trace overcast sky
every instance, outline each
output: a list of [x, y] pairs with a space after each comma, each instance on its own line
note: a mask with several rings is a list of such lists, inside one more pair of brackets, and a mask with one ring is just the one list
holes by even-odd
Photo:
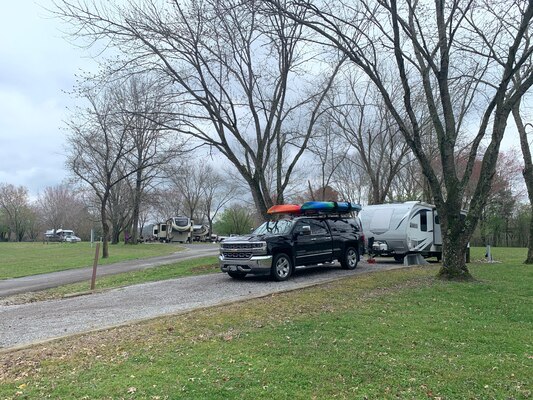
[[[0, 24], [0, 182], [26, 186], [33, 197], [45, 187], [59, 184], [67, 174], [64, 168], [63, 146], [65, 133], [61, 128], [67, 116], [66, 108], [72, 100], [66, 92], [72, 89], [76, 75], [82, 70], [94, 70], [94, 64], [81, 49], [75, 47], [65, 39], [61, 30], [65, 28], [60, 21], [50, 18], [49, 14], [34, 0], [17, 0], [3, 3]], [[46, 0], [39, 0], [40, 4], [46, 6], [52, 5]]]
[[[63, 121], [67, 119], [67, 108], [72, 101], [71, 97], [65, 92], [71, 90], [75, 81], [75, 75], [82, 71], [95, 70], [95, 64], [84, 50], [75, 47], [67, 41], [62, 32], [67, 28], [61, 21], [52, 18], [42, 7], [52, 6], [50, 0], [18, 0], [3, 2], [0, 22], [0, 183], [10, 183], [27, 187], [34, 198], [45, 187], [59, 184], [68, 175], [64, 165], [64, 140]], [[508, 131], [502, 147], [507, 148], [518, 145], [517, 135]]]

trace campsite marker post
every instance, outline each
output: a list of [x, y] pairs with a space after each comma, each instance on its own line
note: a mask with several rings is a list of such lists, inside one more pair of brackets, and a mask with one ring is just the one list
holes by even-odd
[[93, 268], [92, 274], [91, 285], [90, 289], [93, 290], [95, 289], [96, 274], [98, 261], [99, 255], [100, 242], [97, 242], [96, 245], [95, 255], [94, 259]]

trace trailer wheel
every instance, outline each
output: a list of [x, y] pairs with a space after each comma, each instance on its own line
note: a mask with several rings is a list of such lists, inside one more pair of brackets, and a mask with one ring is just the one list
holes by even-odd
[[357, 266], [359, 257], [358, 253], [356, 249], [352, 247], [347, 247], [344, 253], [341, 261], [341, 265], [343, 269], [354, 270]]
[[283, 281], [287, 280], [290, 276], [292, 272], [292, 264], [291, 260], [287, 254], [283, 253], [279, 253], [274, 257], [273, 262], [271, 269], [271, 275], [274, 280], [279, 281]]
[[396, 262], [400, 262], [400, 263], [404, 261], [404, 256], [402, 255], [395, 255], [394, 258]]

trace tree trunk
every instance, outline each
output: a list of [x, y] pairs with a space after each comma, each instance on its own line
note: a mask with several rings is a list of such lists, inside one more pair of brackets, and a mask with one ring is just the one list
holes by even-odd
[[531, 208], [532, 208], [529, 230], [528, 252], [525, 262], [527, 264], [533, 264], [533, 162], [526, 130], [520, 112], [520, 101], [513, 108], [512, 113], [519, 133], [521, 146], [524, 162], [523, 174], [527, 189]]
[[263, 221], [267, 221], [269, 216], [267, 211], [272, 205], [272, 200], [264, 196], [262, 190], [261, 192], [260, 185], [254, 180], [248, 181], [252, 194], [253, 199], [257, 210], [259, 214]]
[[131, 240], [128, 242], [131, 244], [138, 244], [139, 230], [138, 228], [139, 224], [140, 207], [142, 190], [142, 169], [138, 168], [136, 175], [136, 183], [133, 201], [132, 219], [131, 232]]
[[106, 201], [102, 201], [101, 209], [100, 211], [102, 223], [102, 258], [108, 258], [109, 256], [109, 225], [107, 221], [107, 216], [106, 207], [107, 199], [104, 200]]
[[443, 235], [443, 251], [442, 266], [438, 274], [439, 277], [450, 280], [471, 280], [472, 277], [466, 265], [466, 256], [467, 248], [458, 236]]
[[113, 229], [113, 231], [111, 237], [111, 244], [113, 244], [114, 245], [119, 243], [120, 239], [120, 231], [117, 229]]
[[[471, 280], [472, 277], [466, 265], [466, 255], [468, 242], [470, 235], [464, 232], [465, 228], [465, 222], [460, 212], [453, 211], [460, 208], [449, 204], [448, 207], [451, 211], [445, 210], [444, 214], [440, 216], [441, 220], [443, 247], [442, 267], [437, 275], [441, 278], [451, 280]], [[474, 230], [470, 226], [468, 230]]]
[[529, 226], [529, 233], [528, 250], [527, 257], [525, 261], [525, 264], [533, 264], [533, 210], [532, 213]]

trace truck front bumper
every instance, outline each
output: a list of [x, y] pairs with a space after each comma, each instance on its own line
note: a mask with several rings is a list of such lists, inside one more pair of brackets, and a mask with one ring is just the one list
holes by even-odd
[[272, 255], [257, 256], [253, 256], [248, 259], [240, 259], [226, 258], [220, 254], [219, 259], [220, 268], [222, 272], [236, 272], [256, 274], [269, 274], [271, 270], [272, 260]]

